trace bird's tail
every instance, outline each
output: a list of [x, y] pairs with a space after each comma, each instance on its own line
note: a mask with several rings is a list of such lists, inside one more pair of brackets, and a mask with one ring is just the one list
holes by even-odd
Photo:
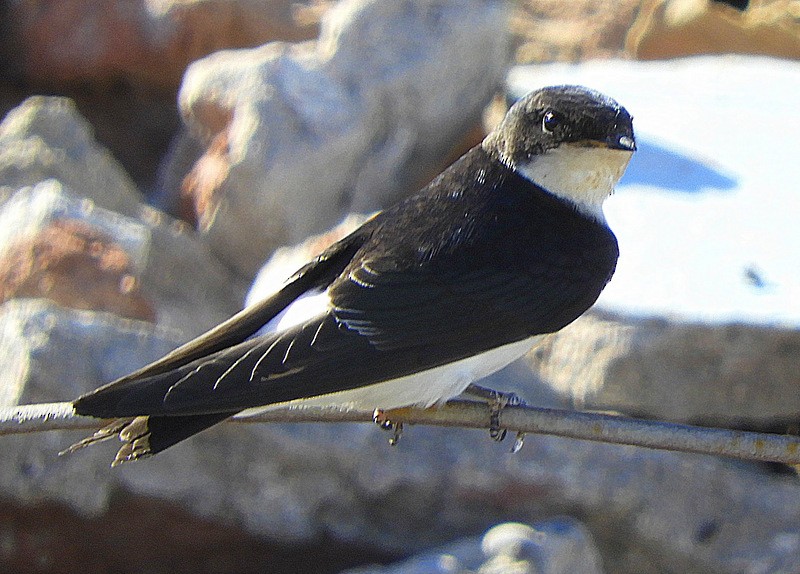
[[70, 453], [92, 444], [117, 436], [124, 444], [119, 450], [111, 466], [116, 466], [122, 463], [147, 457], [162, 451], [175, 444], [232, 416], [236, 412], [212, 413], [211, 414], [172, 416], [142, 416], [118, 419], [60, 453], [65, 454]]

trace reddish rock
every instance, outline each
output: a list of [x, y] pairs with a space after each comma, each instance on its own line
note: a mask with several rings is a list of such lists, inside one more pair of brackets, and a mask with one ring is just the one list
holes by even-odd
[[570, 61], [625, 56], [624, 45], [626, 34], [636, 15], [642, 0], [613, 0], [609, 1], [587, 0], [523, 0], [516, 2], [511, 24], [511, 30], [514, 36], [516, 62], [520, 64], [550, 61]]
[[212, 139], [203, 155], [198, 159], [181, 183], [181, 194], [178, 214], [182, 219], [197, 225], [198, 229], [205, 230], [213, 221], [215, 209], [219, 202], [219, 191], [230, 171], [231, 167], [229, 152], [228, 131], [222, 130]]
[[474, 132], [485, 106], [501, 85], [508, 59], [507, 14], [504, 4], [486, 0], [409, 0], [386, 2], [355, 0], [339, 3], [324, 16], [318, 41], [299, 44], [271, 43], [255, 49], [218, 52], [192, 63], [185, 74], [179, 95], [179, 105], [189, 136], [202, 145], [200, 160], [187, 170], [184, 156], [164, 168], [165, 181], [182, 183], [163, 192], [171, 207], [180, 189], [183, 216], [192, 211], [213, 252], [243, 276], [251, 277], [273, 250], [329, 228], [351, 212], [369, 212], [388, 206], [427, 183], [462, 146], [461, 142], [479, 139]]
[[626, 48], [638, 59], [659, 59], [674, 58], [698, 54], [731, 53], [768, 55], [791, 59], [800, 58], [800, 27], [797, 22], [800, 15], [800, 3], [770, 0], [755, 0], [750, 2], [747, 10], [741, 11], [725, 4], [708, 0], [649, 0], [644, 2], [626, 41]]
[[90, 225], [76, 220], [54, 220], [34, 236], [8, 247], [0, 262], [0, 303], [15, 298], [46, 298], [68, 308], [107, 311], [125, 317], [154, 322], [156, 318], [154, 306], [141, 292], [139, 282], [133, 271], [129, 255], [108, 236]]
[[175, 90], [188, 63], [216, 50], [258, 45], [271, 40], [295, 41], [314, 37], [317, 32], [315, 15], [327, 3], [318, 1], [273, 0], [269, 2], [253, 0], [165, 0], [158, 2], [142, 0], [72, 0], [68, 2], [48, 0], [24, 0], [10, 4], [9, 13], [11, 43], [17, 46], [22, 74], [27, 80], [40, 85], [74, 85], [84, 82], [104, 84], [121, 79], [148, 87]]
[[0, 501], [0, 530], [3, 536], [0, 548], [0, 571], [21, 574], [83, 574], [91, 572], [147, 572], [153, 574], [253, 574], [267, 571], [276, 574], [300, 572], [337, 572], [355, 565], [388, 560], [390, 555], [333, 541], [322, 541], [300, 547], [272, 542], [258, 537], [237, 526], [199, 517], [172, 502], [120, 493], [115, 497], [106, 513], [95, 518], [82, 517], [65, 505], [49, 502], [22, 505], [4, 500]]

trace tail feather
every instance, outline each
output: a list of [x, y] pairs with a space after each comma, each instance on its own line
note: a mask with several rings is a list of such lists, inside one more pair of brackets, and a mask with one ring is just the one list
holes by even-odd
[[97, 442], [104, 441], [117, 435], [124, 444], [120, 448], [111, 466], [151, 456], [232, 416], [235, 412], [209, 414], [178, 416], [141, 416], [130, 418], [118, 419], [59, 454], [68, 454]]
[[110, 424], [101, 428], [91, 435], [72, 445], [66, 449], [58, 453], [61, 456], [72, 453], [93, 444], [105, 441], [116, 436], [128, 425], [135, 419], [131, 418], [121, 418], [114, 421]]

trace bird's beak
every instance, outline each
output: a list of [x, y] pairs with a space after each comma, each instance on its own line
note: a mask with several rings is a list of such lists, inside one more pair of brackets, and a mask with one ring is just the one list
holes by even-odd
[[579, 147], [603, 148], [622, 151], [631, 152], [636, 151], [636, 145], [634, 140], [632, 137], [624, 135], [613, 135], [603, 140], [599, 140], [591, 139], [583, 140], [570, 144]]
[[617, 149], [617, 150], [633, 152], [636, 151], [636, 145], [633, 137], [627, 136], [626, 135], [620, 136], [610, 136], [606, 143], [610, 149]]

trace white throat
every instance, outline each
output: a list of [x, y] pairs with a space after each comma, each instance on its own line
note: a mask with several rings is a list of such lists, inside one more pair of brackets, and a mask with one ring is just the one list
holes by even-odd
[[603, 211], [603, 201], [612, 194], [614, 187], [624, 172], [632, 155], [632, 152], [601, 147], [586, 147], [575, 145], [564, 144], [559, 147], [534, 157], [528, 163], [520, 163], [512, 167], [520, 175], [551, 193], [570, 202], [582, 213], [589, 216], [602, 223], [606, 223]]

